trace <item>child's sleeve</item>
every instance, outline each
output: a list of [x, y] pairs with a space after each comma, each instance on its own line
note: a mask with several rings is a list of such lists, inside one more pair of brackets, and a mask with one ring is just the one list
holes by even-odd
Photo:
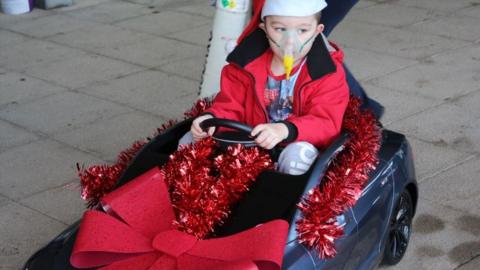
[[315, 89], [311, 89], [312, 93], [304, 103], [305, 108], [303, 108], [304, 114], [300, 116], [292, 116], [286, 120], [295, 125], [298, 131], [298, 135], [295, 141], [306, 141], [311, 143], [318, 147], [323, 148], [329, 145], [340, 133], [344, 114], [349, 101], [349, 89], [346, 81], [344, 69], [341, 64], [337, 64], [337, 70], [333, 73], [325, 76], [319, 83], [314, 85]]
[[209, 113], [218, 118], [226, 118], [232, 120], [244, 122], [245, 108], [244, 109], [246, 83], [241, 78], [242, 74], [239, 74], [235, 67], [229, 64], [225, 66], [222, 70], [220, 86], [220, 91], [215, 97], [212, 106], [204, 112]]

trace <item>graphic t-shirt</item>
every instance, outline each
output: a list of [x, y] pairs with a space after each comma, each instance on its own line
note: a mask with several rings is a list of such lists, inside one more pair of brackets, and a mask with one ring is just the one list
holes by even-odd
[[294, 68], [288, 82], [285, 78], [285, 74], [277, 76], [273, 75], [269, 67], [268, 70], [268, 75], [264, 93], [265, 102], [267, 111], [269, 115], [270, 122], [274, 122], [281, 121], [286, 119], [292, 114], [293, 108], [293, 97], [294, 87], [302, 66], [306, 62], [303, 60], [301, 64]]

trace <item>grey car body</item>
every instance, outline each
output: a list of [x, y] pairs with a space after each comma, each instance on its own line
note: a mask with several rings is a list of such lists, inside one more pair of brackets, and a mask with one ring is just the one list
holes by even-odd
[[[291, 227], [284, 256], [283, 269], [323, 269], [366, 270], [376, 268], [382, 260], [387, 245], [390, 229], [391, 221], [395, 212], [395, 206], [402, 192], [408, 192], [412, 198], [414, 212], [418, 197], [418, 192], [412, 153], [409, 143], [403, 135], [384, 129], [382, 136], [382, 146], [379, 153], [380, 162], [375, 171], [371, 173], [370, 179], [354, 207], [350, 208], [342, 215], [337, 218], [337, 222], [344, 226], [345, 236], [335, 242], [338, 253], [333, 259], [321, 260], [315, 251], [307, 249], [296, 241], [297, 234], [293, 226]], [[331, 146], [328, 154], [331, 159], [333, 153], [341, 148], [343, 144], [341, 138]], [[317, 175], [312, 175], [308, 185], [305, 190], [306, 191], [316, 184]], [[299, 218], [299, 212], [295, 214], [295, 219]]]
[[[294, 225], [296, 220], [300, 218], [300, 212], [295, 206], [306, 192], [317, 185], [335, 156], [343, 149], [348, 136], [343, 134], [319, 156], [310, 170], [304, 175], [299, 177], [279, 174], [273, 171], [262, 173], [233, 217], [231, 222], [219, 229], [219, 236], [232, 234], [273, 218], [282, 218], [288, 220], [291, 224], [283, 260], [283, 269], [301, 270], [316, 269], [355, 269], [359, 270], [373, 269], [381, 262], [388, 244], [392, 226], [392, 219], [395, 214], [395, 208], [401, 194], [407, 192], [412, 199], [414, 210], [418, 196], [412, 153], [407, 140], [403, 135], [383, 129], [381, 148], [379, 154], [380, 163], [372, 173], [368, 182], [355, 206], [336, 218], [337, 222], [344, 227], [345, 235], [336, 241], [337, 255], [332, 259], [321, 260], [315, 250], [308, 249], [297, 241], [297, 233]], [[186, 120], [167, 130], [150, 141], [137, 155], [117, 182], [117, 187], [122, 185], [151, 168], [165, 163], [168, 159], [169, 154], [176, 150], [178, 139], [190, 128], [191, 120]], [[76, 222], [29, 258], [23, 269], [34, 270], [47, 269], [54, 270], [75, 269], [70, 265], [69, 260], [80, 222]], [[264, 193], [272, 190], [270, 181], [293, 183], [297, 186], [279, 188], [272, 196]], [[284, 204], [284, 211], [278, 211], [283, 207], [278, 203], [287, 201], [282, 196], [283, 191], [292, 202]], [[258, 212], [252, 214], [253, 209]], [[269, 187], [264, 189], [262, 185]]]

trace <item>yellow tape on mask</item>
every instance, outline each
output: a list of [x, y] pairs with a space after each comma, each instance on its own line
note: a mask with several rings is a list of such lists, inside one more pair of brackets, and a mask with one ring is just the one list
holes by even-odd
[[289, 78], [290, 80], [290, 76], [293, 69], [294, 59], [294, 57], [290, 55], [285, 55], [283, 58], [284, 67], [287, 81]]

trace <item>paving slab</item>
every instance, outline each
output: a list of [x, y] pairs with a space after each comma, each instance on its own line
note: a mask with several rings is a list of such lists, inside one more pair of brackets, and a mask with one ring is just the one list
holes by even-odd
[[478, 2], [471, 2], [471, 4], [470, 6], [456, 12], [457, 15], [462, 16], [469, 16], [473, 17], [480, 18], [480, 1], [476, 1]]
[[368, 50], [375, 52], [384, 53], [396, 56], [413, 59], [421, 59], [441, 52], [446, 50], [463, 47], [471, 44], [469, 42], [446, 38], [431, 34], [422, 33], [401, 29], [397, 29], [369, 24], [351, 20], [347, 19], [334, 30], [330, 37], [334, 42], [338, 42], [342, 47], [346, 48], [350, 47]]
[[175, 33], [189, 29], [207, 24], [212, 20], [203, 16], [188, 14], [167, 10], [157, 14], [153, 14], [122, 21], [115, 25], [142, 32], [159, 35], [163, 35], [171, 33]]
[[145, 69], [141, 67], [124, 62], [93, 54], [89, 54], [87, 55], [61, 60], [44, 64], [42, 68], [34, 67], [25, 68], [25, 73], [54, 83], [71, 89], [83, 87], [88, 85], [94, 82], [112, 79]]
[[37, 193], [29, 197], [23, 199], [18, 202], [21, 204], [62, 222], [66, 224], [72, 224], [81, 218], [86, 208], [85, 202], [81, 198], [81, 189], [79, 180], [74, 181], [61, 186]]
[[470, 261], [466, 263], [460, 267], [455, 270], [476, 270], [480, 268], [480, 256], [476, 256], [476, 258], [471, 261]]
[[123, 150], [131, 146], [134, 141], [139, 140], [143, 140], [154, 135], [158, 127], [166, 121], [160, 117], [136, 111], [130, 113], [124, 114], [105, 120], [95, 122], [68, 132], [58, 134], [54, 136], [57, 140], [62, 141], [91, 153], [96, 153], [95, 155], [100, 157], [105, 160], [114, 161], [119, 153]]
[[[476, 217], [477, 222], [480, 220], [480, 210], [478, 206], [480, 203], [480, 187], [478, 177], [480, 170], [480, 158], [474, 158], [441, 174], [426, 180], [421, 183], [422, 196], [426, 199], [437, 204], [450, 207], [454, 209], [466, 212]], [[480, 239], [476, 239], [479, 240], [478, 254], [480, 254]], [[477, 238], [480, 234], [476, 234]], [[479, 225], [477, 224], [477, 229]]]
[[434, 106], [439, 105], [442, 101], [409, 93], [400, 92], [383, 87], [379, 87], [366, 83], [361, 84], [369, 96], [381, 103], [386, 108], [381, 120], [383, 124], [388, 127], [390, 124], [428, 109]]
[[[447, 102], [453, 104], [462, 108], [469, 111], [469, 113], [476, 117], [480, 119], [480, 111], [478, 107], [480, 103], [480, 87], [478, 90], [459, 97], [448, 99], [447, 98]], [[480, 77], [480, 72], [479, 74], [479, 79]]]
[[151, 70], [153, 71], [146, 71], [128, 76], [112, 81], [99, 84], [79, 90], [80, 91], [112, 100], [162, 117], [166, 120], [182, 117], [183, 112], [191, 107], [195, 98], [192, 96], [198, 93], [199, 82], [167, 74]]
[[65, 92], [46, 97], [24, 105], [16, 105], [8, 106], [0, 110], [0, 117], [24, 127], [29, 130], [38, 131], [47, 134], [53, 134], [57, 132], [69, 130], [82, 125], [101, 119], [107, 119], [113, 116], [131, 111], [129, 108], [108, 101], [85, 95], [80, 93]]
[[81, 9], [92, 6], [98, 5], [112, 0], [73, 0], [73, 4], [69, 6], [62, 7], [56, 8], [54, 10], [59, 13], [66, 14], [67, 11], [75, 10], [77, 9]]
[[358, 10], [375, 5], [379, 4], [379, 1], [371, 0], [361, 0], [363, 1], [359, 1], [354, 7], [354, 10]]
[[51, 62], [63, 59], [67, 59], [78, 56], [85, 56], [85, 53], [79, 50], [66, 47], [66, 46], [59, 45], [46, 41], [35, 39], [31, 39], [29, 40], [15, 45], [17, 46], [11, 46], [3, 47], [0, 51], [0, 67], [8, 68], [10, 70], [24, 71], [27, 68], [31, 68]]
[[462, 140], [457, 143], [457, 147], [461, 149], [465, 149], [465, 151], [472, 151], [472, 147], [477, 153], [480, 149], [480, 118], [478, 118], [472, 122], [468, 127], [466, 127], [464, 132], [467, 139]]
[[[468, 230], [463, 229], [458, 227], [467, 225], [465, 221], [478, 217], [466, 213], [453, 210], [435, 203], [420, 199], [417, 209], [417, 213], [414, 219], [413, 230], [408, 249], [406, 254], [399, 264], [393, 267], [393, 269], [404, 270], [450, 270], [466, 261], [465, 258], [469, 252], [461, 254], [457, 251], [464, 249], [466, 245], [470, 244], [474, 251], [479, 251], [477, 243], [480, 243], [480, 237], [472, 235], [472, 230], [478, 229], [478, 225], [472, 224]], [[385, 266], [380, 269], [390, 269]], [[419, 192], [423, 192], [422, 188]]]
[[200, 55], [189, 58], [176, 61], [170, 62], [166, 65], [162, 65], [155, 68], [161, 71], [164, 71], [171, 74], [175, 74], [180, 76], [189, 78], [197, 81], [201, 80], [202, 73], [204, 68], [203, 67], [205, 63], [206, 59], [206, 55]]
[[128, 2], [146, 5], [149, 6], [160, 7], [164, 8], [172, 4], [174, 4], [177, 2], [181, 2], [183, 5], [185, 1], [171, 0], [128, 0]]
[[430, 142], [439, 146], [449, 147], [456, 150], [468, 153], [475, 153], [479, 151], [472, 142], [472, 139], [465, 133], [465, 129], [473, 127], [477, 119], [462, 108], [449, 104], [443, 104], [418, 114], [396, 122], [392, 123], [389, 127], [420, 139], [426, 142]]
[[[361, 48], [366, 47], [370, 47], [372, 43], [371, 36], [376, 36], [379, 34], [390, 30], [391, 28], [385, 26], [370, 24], [371, 23], [356, 21], [349, 18], [351, 17], [346, 17], [344, 21], [337, 25], [328, 38], [333, 41], [337, 43], [343, 47], [359, 47]], [[358, 44], [366, 44], [362, 46]]]
[[5, 30], [0, 29], [0, 37], [1, 35], [0, 43], [0, 47], [14, 46], [17, 44], [25, 41], [29, 39], [28, 38], [22, 35], [12, 32]]
[[115, 50], [120, 46], [126, 45], [138, 42], [143, 40], [155, 38], [155, 37], [151, 35], [130, 30], [111, 25], [106, 25], [102, 24], [97, 27], [91, 28], [84, 28], [72, 31], [66, 34], [59, 34], [48, 38], [53, 42], [67, 45], [73, 47], [92, 52], [101, 52], [107, 50]]
[[416, 171], [417, 181], [421, 183], [428, 177], [437, 174], [441, 171], [446, 169], [453, 164], [461, 162], [472, 156], [470, 154], [446, 147], [440, 143], [434, 143], [422, 141], [411, 137], [407, 138], [411, 145], [414, 156], [415, 167]]
[[209, 1], [203, 1], [202, 3], [194, 5], [189, 5], [176, 8], [173, 10], [177, 11], [198, 15], [210, 18], [213, 18], [215, 13], [216, 8], [212, 6], [207, 2]]
[[25, 14], [12, 15], [8, 15], [3, 13], [0, 13], [0, 28], [8, 29], [10, 27], [15, 24], [22, 22], [34, 20], [38, 18], [55, 14], [55, 11], [53, 10], [34, 9], [30, 12]]
[[96, 5], [89, 6], [81, 9], [77, 9], [67, 12], [63, 13], [63, 14], [81, 19], [103, 23], [113, 23], [119, 21], [152, 13], [153, 10], [144, 5], [136, 4], [124, 1], [114, 0], [105, 1]]
[[[415, 7], [402, 6], [391, 4], [381, 4], [357, 10], [353, 10], [348, 16], [350, 20], [360, 21], [392, 27], [400, 27], [410, 25], [418, 22], [425, 21], [440, 15], [438, 12], [432, 10]], [[371, 15], [375, 13], [375, 17]]]
[[434, 98], [443, 99], [461, 96], [467, 93], [477, 90], [480, 84], [480, 58], [475, 57], [480, 54], [480, 45], [474, 45], [470, 47], [447, 52], [434, 56], [423, 62], [417, 65], [395, 72], [383, 77], [368, 81], [372, 84], [398, 90], [403, 92], [414, 93]]
[[480, 18], [475, 17], [463, 16], [449, 15], [451, 16], [442, 16], [432, 20], [408, 26], [407, 29], [411, 31], [422, 33], [428, 33], [468, 41], [475, 41], [480, 39], [480, 29], [478, 26], [480, 23]]
[[166, 35], [166, 37], [172, 38], [190, 43], [196, 44], [202, 46], [207, 46], [210, 38], [211, 36], [212, 26], [209, 22], [209, 24], [203, 26], [197, 27], [184, 31], [177, 32]]
[[76, 179], [76, 163], [84, 161], [95, 162], [101, 163], [101, 160], [64, 144], [49, 140], [40, 140], [8, 150], [0, 154], [0, 161], [2, 165], [0, 168], [0, 177], [2, 180], [0, 183], [0, 194], [9, 198], [15, 200], [27, 197], [33, 194], [69, 183]]
[[145, 67], [151, 68], [174, 61], [185, 59], [195, 56], [204, 56], [206, 53], [206, 47], [203, 46], [193, 45], [165, 38], [155, 38], [136, 42], [132, 44], [116, 46], [114, 49], [108, 48], [97, 50], [100, 54], [129, 62]]
[[54, 14], [56, 15], [45, 16], [32, 20], [23, 21], [16, 23], [18, 24], [9, 25], [5, 27], [13, 31], [25, 34], [26, 35], [39, 38], [45, 37], [61, 33], [66, 33], [80, 28], [89, 27], [95, 27], [98, 25], [94, 23], [58, 14]]
[[398, 57], [380, 53], [368, 51], [367, 50], [351, 48], [347, 48], [344, 50], [345, 56], [344, 60], [348, 63], [349, 68], [358, 80], [366, 80], [375, 77], [381, 76], [396, 70], [407, 67], [416, 63], [418, 61]]
[[395, 0], [394, 3], [399, 5], [403, 5], [411, 7], [419, 7], [424, 8], [430, 10], [436, 10], [446, 12], [452, 12], [470, 6], [478, 0], [457, 0], [453, 1], [449, 0]]
[[0, 240], [2, 243], [0, 250], [0, 269], [13, 270], [19, 269], [24, 262], [24, 260], [39, 248], [47, 243], [62, 230], [67, 226], [59, 222], [14, 202], [10, 202], [0, 207]]
[[8, 204], [11, 200], [4, 196], [0, 195], [0, 207], [2, 207]]
[[54, 85], [27, 75], [15, 72], [5, 72], [0, 74], [0, 95], [0, 108], [7, 104], [19, 104], [31, 101], [45, 96], [64, 91], [66, 91], [66, 88]]
[[[181, 99], [177, 99], [173, 101], [165, 103], [160, 107], [156, 113], [164, 118], [182, 120], [184, 117], [184, 113], [188, 110], [190, 110], [199, 97], [198, 94], [198, 90], [195, 90], [194, 93], [189, 94], [181, 97]], [[199, 85], [198, 86], [194, 89], [198, 89]]]
[[33, 133], [25, 130], [9, 123], [0, 119], [0, 153], [10, 148], [30, 142], [39, 139], [39, 137]]
[[[145, 5], [154, 6], [157, 8], [161, 8], [163, 10], [174, 10], [172, 9], [195, 5], [204, 4], [208, 5], [210, 3], [209, 1], [199, 0], [149, 0], [150, 2]], [[135, 2], [140, 2], [143, 0], [130, 0], [128, 1]]]

